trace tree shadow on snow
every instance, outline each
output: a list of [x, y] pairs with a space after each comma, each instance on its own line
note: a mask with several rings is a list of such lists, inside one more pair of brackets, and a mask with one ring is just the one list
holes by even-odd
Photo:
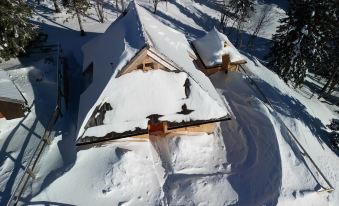
[[[68, 96], [69, 101], [67, 109], [63, 107], [63, 117], [59, 120], [58, 124], [54, 128], [54, 130], [61, 131], [61, 133], [56, 135], [61, 135], [61, 138], [57, 143], [55, 139], [52, 144], [57, 144], [58, 151], [61, 156], [54, 156], [51, 158], [57, 158], [61, 159], [62, 165], [59, 165], [59, 167], [51, 171], [45, 176], [41, 177], [42, 181], [37, 183], [39, 190], [28, 194], [20, 199], [21, 202], [27, 204], [32, 205], [36, 204], [53, 205], [69, 205], [71, 204], [58, 203], [46, 201], [31, 201], [31, 199], [45, 189], [59, 177], [61, 176], [73, 167], [75, 163], [77, 154], [76, 149], [75, 142], [77, 127], [77, 119], [79, 99], [80, 97], [81, 84], [79, 84], [81, 81], [81, 67], [77, 64], [75, 58], [70, 57], [65, 60], [64, 64], [68, 65], [66, 69], [67, 71], [64, 75], [64, 80], [68, 81], [70, 85]], [[37, 185], [31, 185], [36, 187]]]
[[317, 139], [323, 148], [323, 143], [330, 147], [330, 133], [326, 131], [326, 127], [321, 121], [321, 120], [309, 114], [305, 105], [298, 100], [288, 95], [281, 93], [281, 91], [273, 87], [264, 81], [259, 79], [254, 79], [258, 85], [264, 92], [267, 97], [271, 102], [275, 110], [279, 113], [283, 114], [287, 117], [300, 120], [304, 124], [309, 128], [312, 133]]
[[[335, 105], [339, 106], [339, 87], [336, 87], [332, 93], [333, 94], [327, 94], [322, 97], [323, 99], [324, 97], [326, 103], [331, 105]], [[313, 82], [309, 81], [306, 77], [304, 84], [306, 86], [314, 93], [316, 94], [320, 94], [322, 87], [321, 87]], [[310, 78], [314, 81], [319, 81], [317, 82], [321, 81], [312, 76], [307, 76]]]
[[[220, 74], [212, 76], [213, 82], [217, 88], [223, 88], [223, 94], [227, 100], [235, 117], [230, 121], [220, 123], [222, 130], [227, 153], [227, 159], [231, 167], [231, 173], [228, 178], [229, 182], [238, 195], [238, 201], [235, 205], [276, 205], [280, 193], [282, 176], [282, 163], [280, 158], [281, 154], [277, 140], [277, 135], [271, 121], [267, 115], [257, 110], [258, 102], [255, 97], [259, 98], [264, 103], [263, 99], [257, 91], [244, 81], [242, 75], [231, 73], [224, 77]], [[272, 101], [275, 106], [279, 106], [278, 112], [286, 112], [287, 109], [291, 118], [307, 119], [305, 125], [309, 125], [312, 131], [323, 136], [322, 125], [320, 120], [309, 115], [302, 104], [293, 98], [282, 94], [265, 82], [259, 82], [259, 87], [264, 90], [268, 98]], [[285, 127], [281, 126], [279, 132], [291, 148], [297, 159], [303, 163], [313, 177], [316, 183], [314, 190], [320, 189], [320, 185], [327, 186], [318, 176], [315, 169], [304, 156], [288, 131]], [[274, 111], [269, 113], [281, 124], [282, 124]], [[298, 113], [293, 111], [298, 109]]]
[[[25, 121], [27, 116], [22, 118], [19, 123], [15, 126], [5, 140], [1, 147], [0, 152], [0, 165], [5, 166], [4, 164], [7, 159], [10, 159], [13, 163], [13, 167], [5, 185], [4, 190], [0, 192], [0, 203], [5, 205], [9, 200], [11, 195], [12, 189], [14, 189], [17, 179], [17, 177], [21, 175], [26, 165], [23, 163], [28, 160], [25, 157], [26, 153], [30, 148], [30, 142], [37, 138], [41, 138], [41, 136], [35, 133], [35, 129], [38, 123], [38, 120], [34, 120], [34, 121], [29, 128], [25, 126]], [[15, 152], [10, 150], [11, 144], [15, 144], [15, 138], [18, 138], [18, 131], [23, 129], [28, 131], [26, 136], [19, 136], [23, 141], [21, 145], [20, 144], [20, 149], [17, 156], [15, 157], [11, 154], [15, 154]]]
[[[33, 201], [35, 202], [30, 202], [28, 203], [24, 202], [28, 205], [37, 205], [52, 206], [76, 206], [73, 204], [61, 203], [57, 202], [47, 201]], [[21, 199], [20, 201], [22, 201]]]
[[207, 0], [195, 0], [195, 2], [200, 4], [203, 5], [204, 5], [212, 9], [220, 12], [223, 5], [223, 1]]
[[64, 115], [61, 122], [59, 126], [62, 132], [62, 138], [58, 142], [53, 144], [57, 144], [58, 150], [61, 156], [57, 157], [62, 159], [62, 163], [59, 167], [47, 174], [41, 183], [39, 190], [34, 193], [29, 195], [23, 199], [23, 203], [24, 202], [31, 204], [31, 198], [38, 194], [46, 188], [58, 178], [71, 169], [74, 165], [76, 160], [77, 150], [75, 145], [77, 128], [78, 110], [80, 95], [82, 88], [82, 81], [81, 76], [82, 67], [77, 63], [77, 59], [70, 54], [64, 59], [64, 66], [66, 66], [64, 76], [65, 74], [64, 80], [69, 83], [67, 95], [68, 102], [67, 111], [64, 107]]
[[[189, 18], [193, 20], [194, 22], [205, 30], [203, 31], [195, 28], [176, 19], [168, 15], [160, 10], [157, 11], [155, 15], [161, 18], [162, 22], [173, 28], [182, 32], [186, 35], [186, 38], [190, 41], [203, 37], [207, 32], [213, 29], [213, 27], [218, 28], [220, 23], [219, 20], [214, 18], [203, 12], [199, 10], [194, 10], [194, 13], [190, 12], [192, 11], [176, 1], [170, 2], [179, 9], [181, 13], [185, 15]], [[247, 48], [247, 43], [251, 37], [251, 35], [243, 31], [242, 34], [242, 39], [243, 45], [240, 49], [252, 54], [261, 59], [263, 59], [268, 54], [272, 41], [268, 39], [260, 37], [255, 37], [255, 42], [252, 48]], [[237, 30], [232, 27], [225, 28], [226, 34], [232, 43], [235, 44], [237, 37]], [[218, 6], [216, 5], [213, 7], [214, 3], [206, 3], [206, 5], [213, 8]], [[149, 12], [153, 12], [153, 8], [149, 7], [145, 7]]]
[[[191, 34], [195, 35], [197, 34], [202, 36], [205, 32], [198, 29], [192, 27], [186, 24], [185, 24], [178, 20], [174, 18], [159, 10], [156, 12], [156, 16], [160, 17], [162, 22], [172, 28], [180, 31], [186, 35]], [[152, 13], [153, 12], [153, 8], [147, 7], [143, 7], [147, 10]], [[188, 38], [190, 37], [185, 36]]]
[[[250, 47], [247, 46], [249, 40], [252, 38], [251, 35], [243, 31], [242, 36], [242, 40], [243, 44], [241, 48], [237, 48], [239, 49], [241, 53], [247, 53], [254, 56], [260, 60], [264, 60], [267, 55], [269, 54], [270, 48], [272, 45], [272, 40], [260, 37], [255, 37], [254, 36], [255, 40], [252, 46]], [[228, 37], [230, 41], [234, 44], [236, 43], [237, 39], [237, 29], [236, 29], [232, 27], [227, 27], [226, 30], [229, 34]]]
[[259, 0], [260, 3], [265, 4], [274, 4], [278, 6], [280, 8], [287, 12], [288, 8], [288, 0]]

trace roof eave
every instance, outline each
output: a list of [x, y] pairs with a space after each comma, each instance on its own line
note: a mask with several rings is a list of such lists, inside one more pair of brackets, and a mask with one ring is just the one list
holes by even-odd
[[[95, 144], [109, 141], [114, 140], [120, 139], [137, 136], [141, 135], [148, 134], [148, 130], [144, 129], [139, 129], [132, 131], [128, 131], [121, 133], [110, 132], [103, 137], [92, 137], [94, 136], [88, 137], [80, 137], [76, 142], [76, 146], [92, 145]], [[169, 123], [168, 130], [170, 130], [187, 127], [200, 125], [204, 124], [213, 123], [231, 120], [231, 115], [228, 114], [223, 117], [214, 119], [206, 120], [199, 120], [187, 122], [179, 122], [181, 123], [171, 122]], [[83, 139], [84, 138], [92, 139], [96, 139], [97, 140], [89, 141], [79, 141]]]
[[8, 102], [13, 103], [25, 105], [26, 103], [24, 100], [14, 99], [9, 98], [5, 97], [0, 97], [0, 101]]

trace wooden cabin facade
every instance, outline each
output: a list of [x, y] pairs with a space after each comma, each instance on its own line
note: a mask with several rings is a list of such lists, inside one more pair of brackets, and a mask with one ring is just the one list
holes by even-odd
[[2, 70], [0, 70], [0, 118], [4, 118], [8, 120], [23, 117], [25, 114], [26, 109], [27, 111], [26, 103], [25, 99], [9, 77], [6, 71]]

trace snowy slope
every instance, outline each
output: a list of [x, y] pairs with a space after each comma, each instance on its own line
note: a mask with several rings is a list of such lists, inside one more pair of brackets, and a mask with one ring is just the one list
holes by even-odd
[[[97, 148], [84, 149], [79, 151], [75, 162], [71, 169], [54, 181], [36, 197], [32, 201], [46, 201], [90, 205], [95, 202], [105, 204], [105, 201], [118, 202], [125, 202], [133, 205], [143, 204], [156, 205], [160, 199], [161, 204], [180, 205], [202, 204], [213, 205], [226, 205], [234, 203], [241, 205], [291, 205], [335, 205], [337, 199], [336, 192], [331, 195], [317, 192], [323, 182], [313, 177], [298, 149], [288, 134], [281, 126], [280, 120], [266, 108], [249, 83], [241, 74], [231, 74], [226, 77], [222, 74], [213, 75], [212, 80], [226, 98], [230, 99], [230, 105], [236, 118], [234, 121], [225, 122], [220, 125], [221, 129], [213, 135], [204, 135], [173, 137], [162, 139], [151, 139], [151, 142], [135, 142], [121, 141]], [[68, 192], [77, 189], [79, 184], [67, 184], [73, 180], [87, 186], [72, 196], [64, 195], [69, 193], [64, 191], [66, 186]], [[41, 165], [48, 165], [48, 160], [60, 158], [56, 148], [54, 152], [48, 153]], [[144, 176], [148, 168], [152, 168], [153, 174], [136, 187], [137, 178]], [[332, 183], [337, 181], [334, 175], [337, 168], [332, 168], [324, 171]], [[335, 155], [330, 151], [322, 153], [333, 162], [338, 162]], [[108, 174], [113, 176], [112, 184], [108, 184], [110, 192], [106, 192]], [[151, 185], [152, 190], [145, 194], [144, 184]], [[120, 191], [125, 194], [122, 198], [113, 196]], [[116, 152], [122, 147], [125, 152]], [[140, 164], [147, 167], [139, 170]], [[133, 169], [126, 169], [133, 163]], [[145, 158], [145, 162], [138, 158]], [[123, 180], [123, 187], [119, 184]], [[87, 194], [85, 199], [82, 194]], [[110, 170], [116, 171], [110, 174]], [[83, 160], [86, 164], [82, 165]], [[140, 196], [138, 200], [134, 199]]]
[[[285, 84], [277, 75], [270, 71], [262, 65], [254, 57], [254, 61], [250, 62], [246, 65], [248, 70], [254, 74], [255, 80], [265, 93], [272, 103], [278, 115], [298, 139], [309, 154], [318, 165], [334, 187], [334, 188], [338, 188], [339, 185], [337, 172], [339, 168], [339, 160], [337, 155], [325, 144], [329, 142], [328, 135], [329, 130], [324, 126], [329, 123], [332, 118], [338, 118], [338, 115], [328, 108], [328, 107], [315, 97], [311, 98], [311, 99], [303, 94], [297, 92]], [[339, 193], [336, 189], [329, 197], [330, 205], [336, 205], [339, 201]], [[317, 200], [317, 197], [309, 197], [313, 200]], [[305, 198], [305, 201], [310, 201], [309, 199]], [[320, 182], [325, 186], [324, 181]]]
[[[52, 56], [33, 63], [31, 66], [13, 69], [13, 68], [7, 71], [12, 80], [24, 96], [27, 101], [31, 111], [26, 112], [26, 117], [10, 120], [0, 119], [0, 201], [0, 205], [4, 205], [9, 200], [10, 196], [18, 182], [18, 181], [23, 174], [24, 170], [36, 147], [43, 135], [49, 119], [53, 112], [56, 104], [56, 97], [57, 93], [56, 80], [55, 60]], [[17, 60], [11, 63], [18, 64]]]
[[[198, 134], [188, 137], [184, 135], [159, 140], [154, 138], [150, 141], [138, 140], [131, 141], [123, 140], [98, 147], [75, 149], [74, 145], [76, 129], [66, 130], [58, 136], [43, 156], [38, 165], [37, 178], [27, 190], [27, 197], [20, 203], [25, 204], [125, 205], [284, 205], [325, 205], [336, 206], [339, 202], [339, 189], [331, 193], [318, 192], [320, 185], [327, 186], [308, 161], [302, 154], [283, 126], [283, 121], [295, 135], [335, 188], [339, 188], [339, 158], [326, 145], [326, 125], [332, 117], [338, 118], [326, 105], [315, 98], [309, 99], [304, 94], [294, 91], [252, 56], [248, 55], [246, 69], [272, 103], [276, 111], [269, 110], [264, 104], [264, 100], [245, 76], [240, 74], [215, 74], [210, 78], [217, 89], [228, 101], [234, 115], [234, 120], [221, 123], [215, 134]], [[185, 33], [190, 40], [202, 36], [217, 24], [218, 14], [214, 1], [191, 1], [177, 0], [159, 4], [157, 13], [160, 19], [172, 27]], [[89, 18], [84, 26], [91, 32], [85, 39], [78, 38], [76, 20], [64, 24], [68, 29], [47, 20], [46, 31], [50, 31], [52, 40], [60, 41], [68, 54], [81, 62], [80, 45], [95, 36], [94, 32], [103, 32], [109, 23], [102, 25]], [[76, 75], [82, 68], [74, 66], [70, 77], [73, 93], [79, 92]], [[1, 140], [6, 141], [7, 132], [17, 121], [5, 123], [0, 122]], [[259, 6], [273, 2], [275, 12], [283, 15], [282, 1], [257, 1]], [[75, 103], [65, 120], [65, 128], [76, 123], [69, 121], [77, 118]], [[278, 22], [274, 19], [262, 36], [268, 41]], [[7, 186], [3, 184], [11, 173], [11, 169], [3, 169], [0, 184], [3, 189]], [[60, 18], [55, 20], [59, 25], [66, 14], [57, 14]], [[12, 149], [16, 155], [20, 147]], [[150, 8], [147, 0], [142, 2]], [[62, 34], [62, 38], [58, 39], [58, 34]], [[53, 14], [45, 14], [51, 18]], [[257, 49], [267, 48], [263, 46]]]

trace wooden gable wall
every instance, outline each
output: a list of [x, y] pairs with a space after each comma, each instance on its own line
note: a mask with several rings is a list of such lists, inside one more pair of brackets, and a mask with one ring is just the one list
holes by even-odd
[[145, 72], [152, 70], [159, 69], [161, 69], [165, 71], [169, 71], [169, 70], [164, 64], [159, 62], [149, 55], [149, 51], [146, 49], [144, 49], [137, 54], [135, 58], [131, 60], [131, 61], [122, 72], [119, 76], [121, 76], [128, 73], [139, 70], [141, 70]]

